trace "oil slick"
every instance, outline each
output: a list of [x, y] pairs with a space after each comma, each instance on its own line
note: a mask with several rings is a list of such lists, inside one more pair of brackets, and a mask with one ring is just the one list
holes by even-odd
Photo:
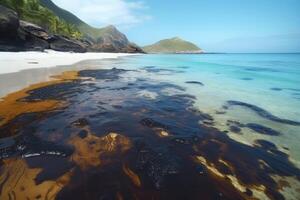
[[[4, 108], [18, 108], [18, 112], [7, 114], [2, 110], [0, 114], [2, 119], [0, 127], [2, 138], [12, 138], [19, 134], [23, 136], [27, 135], [26, 140], [39, 141], [25, 144], [52, 144], [54, 152], [65, 148], [70, 150], [63, 156], [41, 154], [33, 157], [23, 158], [18, 154], [12, 154], [0, 161], [0, 179], [1, 199], [72, 199], [185, 199], [281, 199], [298, 198], [300, 171], [289, 159], [289, 155], [279, 149], [277, 145], [265, 140], [256, 140], [253, 145], [247, 145], [233, 139], [215, 127], [215, 118], [194, 108], [196, 98], [192, 95], [186, 94], [184, 88], [167, 82], [134, 81], [129, 85], [126, 76], [129, 71], [115, 68], [104, 70], [86, 70], [64, 75], [53, 81], [36, 85], [11, 95], [4, 99], [0, 104]], [[231, 101], [228, 106], [243, 106], [271, 119], [285, 123], [297, 123], [284, 120], [251, 105]], [[228, 122], [229, 126], [236, 126], [237, 133], [242, 134], [249, 123], [243, 124]], [[273, 133], [273, 138], [277, 135], [269, 129], [251, 124], [252, 129], [265, 133]], [[141, 90], [148, 91], [147, 95], [141, 95]], [[177, 90], [175, 93], [165, 91]], [[151, 69], [151, 74], [156, 72]]]

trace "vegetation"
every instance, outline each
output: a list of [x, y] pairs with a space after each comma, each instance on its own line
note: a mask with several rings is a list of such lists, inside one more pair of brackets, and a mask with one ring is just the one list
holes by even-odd
[[9, 7], [17, 12], [19, 16], [21, 19], [29, 22], [34, 23], [48, 30], [50, 33], [63, 35], [69, 37], [76, 39], [78, 39], [82, 38], [82, 34], [76, 26], [70, 23], [69, 23], [55, 15], [55, 13], [47, 8], [41, 5], [39, 0], [0, 0], [0, 4]]
[[40, 4], [46, 8], [50, 10], [57, 16], [61, 19], [68, 23], [75, 25], [76, 28], [83, 34], [85, 38], [91, 40], [95, 42], [100, 38], [107, 34], [110, 35], [112, 34], [111, 29], [107, 28], [95, 28], [87, 24], [80, 19], [76, 16], [68, 11], [61, 8], [56, 5], [50, 0], [40, 0]]
[[196, 52], [201, 51], [201, 49], [191, 42], [185, 41], [177, 37], [174, 38], [162, 40], [152, 45], [146, 46], [142, 49], [146, 52], [149, 53], [171, 53], [190, 52]]

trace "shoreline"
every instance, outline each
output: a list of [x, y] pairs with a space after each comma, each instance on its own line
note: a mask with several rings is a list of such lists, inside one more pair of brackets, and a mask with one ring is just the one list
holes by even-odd
[[113, 59], [119, 59], [123, 57], [130, 56], [135, 56], [140, 54], [116, 53], [73, 53], [67, 52], [47, 51], [45, 52], [0, 52], [0, 74], [0, 99], [11, 93], [22, 89], [36, 83], [52, 80], [51, 77], [62, 73], [65, 71], [75, 70], [83, 68], [88, 68], [88, 62], [93, 60], [97, 60], [102, 61]]
[[5, 66], [0, 68], [0, 74], [7, 74], [11, 73], [18, 72], [25, 70], [40, 68], [47, 68], [65, 65], [72, 65], [85, 60], [95, 60], [112, 59], [116, 59], [121, 57], [134, 55], [138, 55], [140, 54], [118, 53], [83, 53], [63, 52], [48, 50], [44, 52], [25, 51], [23, 52], [0, 52], [0, 66]]

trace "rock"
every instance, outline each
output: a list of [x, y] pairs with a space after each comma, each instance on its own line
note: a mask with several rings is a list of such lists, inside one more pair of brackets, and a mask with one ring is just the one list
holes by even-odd
[[10, 9], [0, 5], [0, 51], [42, 51], [46, 49], [52, 49], [58, 51], [83, 53], [88, 51], [93, 52], [112, 52], [135, 53], [143, 53], [143, 50], [133, 43], [130, 43], [125, 35], [117, 30], [114, 26], [109, 26], [101, 30], [102, 34], [100, 38], [97, 41], [93, 40], [85, 39], [78, 40], [59, 35], [51, 35], [46, 30], [39, 26], [29, 22], [20, 20], [16, 12]]
[[20, 41], [18, 38], [19, 21], [18, 16], [16, 12], [10, 9], [0, 5], [0, 51], [19, 51], [23, 49], [24, 48], [20, 46]]
[[102, 29], [102, 34], [100, 38], [95, 41], [92, 42], [95, 43], [91, 45], [88, 49], [88, 51], [97, 52], [113, 52], [132, 53], [144, 53], [142, 49], [135, 44], [134, 43], [130, 43], [126, 36], [124, 34], [117, 30], [117, 28], [113, 26], [109, 26]]
[[38, 51], [42, 51], [50, 47], [47, 41], [43, 40], [43, 38], [49, 35], [41, 28], [33, 24], [27, 22], [21, 21], [20, 23], [18, 16], [16, 12], [10, 9], [0, 5], [0, 37], [1, 35], [0, 44], [0, 51], [22, 51], [29, 50]]
[[22, 20], [20, 20], [20, 26], [22, 29], [23, 30], [28, 33], [41, 39], [46, 40], [50, 39], [52, 37], [47, 33], [48, 32], [39, 26]]
[[10, 9], [0, 5], [0, 35], [1, 39], [4, 38], [13, 39], [17, 36], [19, 25], [19, 21], [18, 16], [16, 12]]
[[62, 36], [56, 35], [54, 36], [48, 40], [49, 44], [50, 44], [50, 48], [57, 51], [70, 51], [74, 52], [83, 53], [87, 51], [87, 46], [83, 43], [77, 40], [72, 39]]

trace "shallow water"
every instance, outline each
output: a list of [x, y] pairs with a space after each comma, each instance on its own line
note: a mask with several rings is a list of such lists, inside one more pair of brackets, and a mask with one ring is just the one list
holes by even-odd
[[81, 67], [71, 66], [68, 70], [81, 69], [78, 79], [29, 90], [30, 95], [16, 100], [24, 106], [45, 101], [65, 102], [62, 106], [41, 112], [24, 112], [0, 127], [1, 136], [1, 172], [0, 177], [1, 199], [24, 199], [28, 198], [53, 199], [218, 199], [248, 199], [254, 197], [262, 199], [298, 199], [300, 186], [299, 154], [300, 102], [295, 96], [300, 88], [300, 63], [298, 54], [213, 54], [209, 55], [150, 55], [131, 57], [113, 61], [87, 61]]

